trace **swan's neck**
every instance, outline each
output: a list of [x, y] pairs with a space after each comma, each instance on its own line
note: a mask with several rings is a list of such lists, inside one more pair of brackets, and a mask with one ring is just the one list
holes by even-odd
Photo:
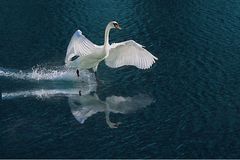
[[107, 25], [107, 26], [105, 30], [104, 42], [104, 46], [105, 48], [109, 46], [109, 34], [111, 29], [110, 25]]

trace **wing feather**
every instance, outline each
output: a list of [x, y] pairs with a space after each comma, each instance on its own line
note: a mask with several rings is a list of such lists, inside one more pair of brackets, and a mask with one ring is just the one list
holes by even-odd
[[128, 40], [130, 41], [127, 41], [119, 43], [115, 43], [110, 46], [109, 56], [105, 59], [105, 62], [109, 67], [116, 68], [126, 65], [132, 65], [137, 67], [138, 68], [143, 69], [147, 69], [151, 67], [155, 62], [155, 60], [158, 60], [158, 58], [154, 56], [149, 52], [145, 49], [144, 49], [142, 45], [139, 44], [132, 40]]
[[89, 40], [84, 36], [80, 30], [77, 30], [73, 35], [67, 49], [67, 51], [65, 59], [65, 64], [69, 64], [73, 61], [76, 59], [73, 57], [81, 57], [94, 53], [99, 46], [96, 45]]

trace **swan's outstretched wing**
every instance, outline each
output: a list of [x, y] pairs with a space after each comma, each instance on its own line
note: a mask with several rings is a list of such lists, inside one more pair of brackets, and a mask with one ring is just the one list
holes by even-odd
[[98, 47], [98, 46], [93, 43], [84, 36], [80, 30], [77, 30], [73, 35], [67, 49], [66, 57], [65, 58], [65, 64], [68, 64], [77, 59], [80, 57], [88, 55], [94, 53]]
[[158, 58], [154, 56], [149, 52], [145, 49], [144, 49], [142, 45], [139, 44], [132, 40], [128, 40], [130, 41], [127, 41], [119, 43], [115, 43], [110, 46], [109, 56], [105, 59], [105, 62], [109, 67], [116, 68], [126, 65], [132, 65], [137, 67], [138, 68], [143, 69], [147, 69], [151, 67], [155, 62]]

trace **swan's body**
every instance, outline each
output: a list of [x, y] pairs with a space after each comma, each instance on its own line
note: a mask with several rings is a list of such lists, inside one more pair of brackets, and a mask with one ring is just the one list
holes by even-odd
[[138, 68], [142, 69], [146, 69], [150, 68], [157, 58], [145, 49], [139, 44], [132, 40], [125, 41], [120, 43], [114, 43], [110, 45], [109, 42], [109, 34], [111, 29], [114, 28], [120, 29], [118, 23], [112, 20], [107, 26], [105, 30], [104, 45], [100, 46], [93, 43], [84, 36], [80, 30], [76, 31], [73, 36], [68, 46], [65, 62], [66, 66], [75, 67], [80, 70], [91, 69], [96, 73], [98, 66], [101, 61], [105, 60], [106, 65], [112, 68], [117, 68], [126, 65], [132, 65]]

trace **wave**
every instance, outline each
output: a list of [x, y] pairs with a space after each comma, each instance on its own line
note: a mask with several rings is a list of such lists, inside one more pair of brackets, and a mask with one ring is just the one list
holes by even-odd
[[6, 68], [1, 68], [0, 66], [0, 78], [2, 77], [6, 78], [24, 80], [40, 81], [45, 80], [52, 80], [71, 81], [82, 81], [90, 83], [95, 83], [95, 78], [93, 74], [88, 72], [89, 71], [80, 71], [80, 77], [77, 77], [76, 72], [76, 70], [67, 68], [63, 66], [54, 67], [48, 68], [39, 66], [35, 66], [37, 67], [34, 67], [30, 70], [17, 70]]
[[73, 95], [78, 93], [78, 90], [74, 89], [56, 89], [48, 90], [44, 89], [41, 89], [37, 90], [21, 91], [6, 93], [2, 93], [2, 99], [6, 99], [23, 98], [30, 97], [45, 98], [53, 96], [62, 95], [67, 95], [65, 94], [69, 95], [73, 94]]
[[[53, 67], [46, 67], [36, 66], [29, 70], [18, 70], [6, 68], [0, 68], [0, 81], [1, 79], [5, 80], [6, 79], [22, 81], [25, 83], [20, 83], [16, 89], [16, 87], [10, 90], [19, 90], [17, 91], [6, 91], [2, 92], [2, 99], [10, 99], [17, 98], [32, 97], [43, 98], [55, 96], [65, 95], [79, 94], [79, 90], [81, 90], [82, 94], [86, 94], [93, 90], [96, 90], [96, 82], [95, 78], [93, 74], [87, 71], [80, 71], [80, 77], [77, 77], [75, 69], [70, 69], [63, 66]], [[16, 82], [10, 81], [9, 85]], [[31, 85], [27, 84], [31, 83]]]
[[75, 88], [67, 89], [42, 89], [30, 90], [24, 91], [8, 92], [2, 93], [2, 100], [12, 99], [21, 98], [34, 97], [38, 98], [42, 98], [59, 97], [64, 96], [66, 97], [79, 95], [79, 91], [81, 91], [81, 94], [85, 95], [86, 94], [95, 89], [93, 88], [96, 87], [92, 85], [91, 87], [87, 86], [89, 87], [74, 89]]

